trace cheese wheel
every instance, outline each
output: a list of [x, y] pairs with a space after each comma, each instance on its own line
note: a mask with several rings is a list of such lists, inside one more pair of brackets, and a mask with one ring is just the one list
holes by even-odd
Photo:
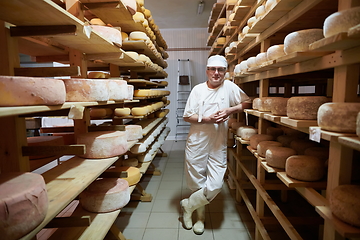
[[360, 103], [340, 102], [328, 102], [330, 103], [325, 103], [320, 106], [318, 110], [317, 116], [318, 126], [322, 129], [335, 132], [350, 133], [356, 133], [356, 123], [357, 115], [360, 111]]
[[107, 73], [103, 72], [89, 72], [87, 75], [88, 78], [96, 79], [101, 78], [108, 78], [111, 76]]
[[309, 148], [315, 147], [319, 147], [319, 143], [310, 140], [302, 139], [295, 139], [291, 141], [290, 146], [290, 147], [296, 151], [298, 155], [303, 155], [305, 154], [305, 150]]
[[288, 100], [287, 105], [287, 115], [289, 118], [301, 120], [316, 120], [317, 118], [317, 113], [320, 106], [328, 101], [326, 97], [322, 96], [309, 96], [305, 97], [292, 97]]
[[284, 44], [279, 44], [281, 45], [274, 45], [268, 48], [267, 51], [267, 59], [270, 60], [275, 60], [286, 55], [285, 51], [284, 50]]
[[250, 27], [248, 26], [244, 26], [242, 30], [243, 38], [244, 36], [245, 35], [246, 35], [250, 29]]
[[162, 118], [166, 116], [169, 112], [169, 109], [165, 109], [155, 112], [155, 116], [158, 118]]
[[59, 105], [64, 103], [66, 98], [66, 93], [64, 83], [60, 80], [48, 78], [22, 77], [4, 76], [0, 76], [0, 106], [18, 106], [41, 105]]
[[329, 157], [329, 148], [321, 147], [309, 147], [311, 148], [307, 148], [304, 152], [304, 155], [314, 156], [320, 159], [320, 160], [327, 161]]
[[120, 167], [116, 167], [110, 168], [104, 172], [127, 172], [127, 177], [120, 178], [127, 181], [130, 187], [131, 186], [136, 184], [140, 181], [141, 177], [141, 174], [139, 168], [135, 167], [127, 166], [124, 166]]
[[249, 57], [247, 60], [247, 64], [249, 68], [257, 67], [256, 58], [257, 57]]
[[19, 239], [33, 230], [44, 220], [48, 209], [48, 199], [45, 182], [42, 176], [38, 174], [27, 172], [25, 173], [15, 172], [9, 173], [1, 173], [0, 178], [0, 230], [2, 239], [11, 240], [15, 240]]
[[131, 111], [131, 109], [129, 108], [116, 108], [114, 111], [115, 116], [121, 117], [130, 115]]
[[247, 24], [251, 29], [252, 27], [255, 23], [257, 20], [255, 16], [251, 17], [250, 17], [247, 22]]
[[106, 26], [106, 24], [99, 18], [94, 18], [90, 20], [90, 24], [93, 25]]
[[139, 54], [138, 61], [145, 63], [150, 63], [148, 64], [152, 63], [151, 59], [147, 56], [143, 54]]
[[226, 37], [221, 37], [217, 38], [216, 42], [217, 42], [218, 45], [222, 45], [226, 43]]
[[145, 40], [149, 38], [147, 36], [146, 33], [139, 31], [134, 31], [130, 33], [129, 36], [129, 40]]
[[136, 1], [140, 7], [143, 7], [144, 5], [144, 0], [136, 0]]
[[139, 56], [140, 55], [136, 52], [132, 51], [126, 51], [125, 53], [136, 61], [138, 60]]
[[275, 141], [261, 141], [257, 146], [257, 153], [258, 153], [260, 157], [265, 157], [266, 155], [266, 151], [271, 147], [280, 147], [283, 145], [279, 142]]
[[259, 111], [270, 112], [272, 107], [272, 102], [275, 98], [276, 99], [281, 97], [260, 97], [262, 98], [258, 98], [261, 100], [257, 102], [257, 107]]
[[261, 99], [259, 98], [255, 98], [252, 103], [252, 108], [258, 110], [260, 105], [261, 105]]
[[130, 13], [130, 14], [134, 15], [137, 11], [137, 4], [136, 0], [121, 0], [121, 1], [126, 7]]
[[285, 167], [286, 175], [292, 178], [303, 181], [318, 181], [322, 179], [324, 177], [325, 173], [325, 165], [324, 161], [317, 158], [313, 156], [299, 155], [294, 155], [289, 157], [286, 161]]
[[251, 136], [249, 140], [250, 140], [250, 144], [251, 148], [255, 149], [256, 150], [259, 143], [263, 141], [270, 141], [274, 140], [273, 136], [265, 134], [258, 134]]
[[144, 14], [140, 12], [136, 12], [132, 17], [135, 22], [142, 23], [145, 19], [145, 18]]
[[272, 99], [270, 108], [271, 114], [278, 116], [286, 116], [287, 114], [287, 103], [289, 99], [290, 98], [284, 98], [278, 97], [280, 98], [274, 98]]
[[76, 143], [75, 136], [74, 132], [61, 132], [59, 133], [52, 133], [53, 136], [61, 136], [63, 138], [64, 144], [65, 145], [72, 145]]
[[269, 135], [273, 136], [275, 140], [278, 136], [279, 136], [284, 134], [283, 130], [281, 128], [273, 127], [268, 127], [266, 130], [266, 134]]
[[267, 53], [266, 52], [262, 52], [258, 54], [257, 55], [255, 59], [256, 64], [259, 66], [268, 61], [267, 57]]
[[87, 79], [73, 78], [71, 79], [63, 79], [66, 89], [66, 101], [71, 102], [82, 102], [103, 101], [109, 101], [109, 95], [108, 80], [95, 79], [97, 80]]
[[77, 144], [84, 144], [86, 147], [86, 153], [80, 157], [92, 159], [107, 158], [122, 155], [128, 150], [126, 132], [124, 131], [98, 131], [92, 132], [87, 133], [79, 134], [77, 138]]
[[[27, 137], [27, 142], [28, 146], [53, 146], [64, 145], [64, 140], [62, 136], [37, 136], [33, 137]], [[41, 155], [41, 153], [40, 152], [38, 156], [29, 156], [29, 160], [45, 158], [50, 157], [55, 155]]]
[[150, 96], [151, 90], [149, 89], [136, 89], [138, 90], [134, 90], [134, 97], [145, 97]]
[[121, 165], [127, 167], [125, 166], [130, 167], [137, 167], [138, 165], [138, 160], [135, 158], [127, 158], [129, 159], [124, 159], [121, 161]]
[[281, 135], [277, 137], [276, 140], [281, 143], [284, 147], [289, 147], [290, 149], [291, 143], [292, 141], [298, 138], [295, 138], [297, 137], [285, 135]]
[[134, 88], [134, 86], [129, 84], [127, 86], [128, 90], [128, 94], [127, 99], [129, 100], [133, 100]]
[[144, 11], [144, 15], [148, 18], [152, 16], [151, 11], [149, 9], [145, 9]]
[[305, 29], [307, 30], [302, 30], [294, 32], [291, 33], [286, 36], [284, 40], [284, 50], [286, 54], [291, 54], [289, 53], [307, 51], [309, 50], [309, 45], [314, 42], [324, 38], [323, 31], [322, 29]]
[[105, 118], [107, 115], [107, 110], [104, 108], [90, 108], [90, 116], [92, 119], [96, 119]]
[[226, 18], [219, 18], [218, 20], [217, 18], [216, 24], [220, 25], [224, 25], [226, 22], [227, 21]]
[[123, 42], [126, 41], [130, 40], [128, 39], [129, 35], [125, 32], [121, 32], [121, 34]]
[[344, 185], [340, 185], [336, 187], [332, 190], [330, 194], [329, 201], [330, 208], [333, 214], [342, 221], [347, 223], [353, 226], [360, 227], [360, 185], [352, 185], [346, 184]]
[[108, 83], [109, 91], [109, 99], [112, 100], [118, 101], [127, 99], [128, 95], [128, 92], [127, 81], [123, 80], [116, 80], [110, 79]]
[[122, 38], [121, 31], [117, 28], [105, 26], [91, 25], [92, 29], [96, 32], [101, 36], [107, 40], [113, 43], [119, 47], [123, 46], [122, 45]]
[[143, 137], [142, 132], [142, 127], [139, 125], [125, 125], [125, 129], [127, 136], [127, 141], [131, 141], [141, 139]]
[[146, 107], [134, 107], [132, 108], [131, 109], [131, 115], [136, 116], [143, 116], [149, 113], [150, 112], [148, 108]]
[[264, 16], [266, 12], [265, 10], [265, 6], [263, 5], [262, 5], [258, 7], [257, 8], [255, 11], [255, 15], [256, 19], [259, 19]]
[[89, 185], [79, 196], [79, 201], [83, 208], [88, 211], [93, 212], [111, 212], [122, 208], [127, 205], [130, 200], [130, 194], [129, 185], [127, 181], [122, 179], [116, 178], [104, 178], [102, 179], [98, 179]]
[[258, 132], [258, 130], [254, 128], [245, 128], [241, 130], [240, 135], [241, 139], [246, 140], [244, 141], [249, 141], [252, 136], [257, 134]]
[[296, 155], [296, 151], [293, 149], [287, 147], [275, 146], [271, 146], [266, 150], [265, 157], [267, 164], [272, 167], [278, 168], [285, 169], [285, 166], [287, 158], [291, 156]]
[[343, 32], [347, 32], [349, 28], [350, 28], [359, 24], [360, 24], [360, 6], [356, 7], [355, 7], [340, 11], [332, 14], [325, 19], [323, 27], [325, 37], [329, 37], [337, 34]]
[[270, 11], [276, 6], [279, 1], [282, 1], [280, 0], [267, 0], [265, 6], [265, 10], [266, 12]]

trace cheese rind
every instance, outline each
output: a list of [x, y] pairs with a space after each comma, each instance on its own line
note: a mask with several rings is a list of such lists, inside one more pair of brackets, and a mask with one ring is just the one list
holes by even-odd
[[264, 134], [258, 134], [251, 136], [249, 140], [250, 140], [250, 144], [251, 148], [256, 149], [257, 149], [258, 144], [263, 141], [270, 141], [274, 140], [273, 136]]
[[339, 185], [333, 189], [330, 195], [329, 202], [330, 208], [332, 212], [336, 217], [345, 222], [351, 225], [355, 226], [360, 227], [360, 185]]
[[324, 161], [317, 158], [313, 156], [299, 155], [293, 155], [295, 156], [290, 156], [286, 161], [285, 170], [287, 175], [292, 178], [303, 181], [318, 181], [322, 179], [324, 177], [325, 173], [325, 165]]
[[360, 111], [360, 103], [340, 102], [332, 102], [330, 103], [325, 103], [320, 106], [318, 110], [317, 117], [318, 126], [322, 129], [330, 131], [348, 133], [356, 133], [356, 123], [357, 115]]
[[348, 9], [333, 13], [325, 19], [323, 27], [324, 31], [324, 35], [325, 37], [329, 37], [337, 34], [343, 32], [347, 32], [349, 28], [355, 26], [360, 23], [360, 7], [354, 7]]
[[275, 60], [281, 57], [286, 55], [285, 51], [284, 50], [284, 45], [282, 44], [278, 45], [274, 45], [268, 48], [267, 51], [267, 59], [270, 60]]
[[25, 77], [4, 76], [0, 76], [0, 106], [18, 106], [41, 105], [59, 105], [64, 103], [66, 99], [66, 92], [64, 83], [60, 80], [56, 79], [45, 78]]
[[125, 129], [127, 136], [127, 141], [131, 141], [141, 139], [143, 137], [142, 132], [142, 127], [139, 125], [125, 125]]
[[257, 152], [260, 157], [265, 157], [266, 153], [267, 150], [271, 147], [276, 147], [274, 146], [280, 147], [283, 145], [279, 142], [275, 141], [261, 141], [257, 146]]
[[306, 97], [292, 97], [288, 100], [287, 105], [287, 115], [289, 118], [301, 120], [316, 120], [317, 118], [317, 114], [319, 107], [323, 104], [327, 102], [327, 98], [323, 96], [308, 96]]
[[286, 54], [289, 54], [295, 52], [300, 52], [309, 50], [309, 45], [314, 42], [324, 38], [323, 31], [322, 29], [305, 29], [307, 30], [302, 30], [294, 32], [291, 33], [286, 36], [284, 40], [284, 50]]
[[108, 80], [104, 80], [98, 79], [94, 80], [90, 79], [81, 79], [74, 78], [70, 79], [63, 79], [66, 89], [66, 101], [71, 102], [80, 102], [103, 101], [109, 101], [109, 95]]
[[15, 172], [3, 173], [0, 176], [0, 230], [2, 239], [13, 240], [19, 239], [33, 230], [44, 220], [48, 209], [48, 197], [45, 182], [42, 176], [38, 174], [27, 172], [25, 173]]
[[121, 178], [127, 181], [130, 187], [131, 186], [136, 184], [140, 181], [141, 177], [141, 174], [139, 168], [135, 167], [127, 166], [124, 166], [120, 167], [116, 167], [110, 168], [104, 172], [127, 172], [127, 177]]
[[127, 82], [124, 80], [114, 80], [110, 79], [108, 84], [109, 86], [109, 99], [112, 100], [118, 101], [127, 99], [128, 95], [128, 91]]
[[104, 38], [113, 43], [119, 47], [123, 46], [122, 45], [122, 37], [121, 32], [119, 29], [112, 27], [95, 25], [91, 25], [91, 26], [95, 32], [96, 32]]
[[86, 153], [80, 157], [93, 159], [92, 158], [98, 159], [107, 158], [117, 156], [124, 154], [128, 149], [126, 131], [99, 131], [95, 132], [91, 132], [87, 133], [79, 134], [77, 138], [77, 144], [85, 144], [86, 148]]
[[129, 108], [116, 108], [114, 111], [115, 116], [117, 116], [121, 117], [130, 115], [131, 111], [131, 109]]
[[290, 147], [296, 151], [298, 155], [302, 155], [305, 154], [305, 150], [309, 148], [315, 147], [319, 147], [319, 143], [310, 140], [302, 139], [295, 139], [291, 141], [290, 146]]
[[287, 114], [287, 103], [289, 99], [290, 98], [284, 98], [278, 97], [280, 98], [276, 98], [272, 99], [271, 103], [270, 108], [272, 114], [278, 116], [286, 116]]
[[129, 185], [127, 181], [119, 178], [102, 178], [104, 179], [99, 179], [90, 184], [88, 188], [86, 189], [80, 194], [79, 199], [80, 203], [85, 210], [92, 212], [109, 212], [117, 210], [122, 208], [127, 205], [130, 200], [130, 194]]
[[296, 151], [292, 149], [287, 147], [275, 146], [271, 146], [266, 150], [265, 157], [266, 161], [268, 165], [273, 167], [278, 168], [284, 169], [285, 167], [286, 162], [287, 158], [291, 156], [296, 155]]

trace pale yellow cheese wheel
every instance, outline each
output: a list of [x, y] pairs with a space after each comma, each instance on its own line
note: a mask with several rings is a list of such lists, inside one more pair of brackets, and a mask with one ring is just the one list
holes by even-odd
[[147, 36], [146, 33], [139, 31], [134, 31], [130, 33], [129, 36], [129, 40], [145, 40], [149, 38]]
[[136, 89], [138, 90], [134, 90], [134, 97], [146, 97], [151, 95], [151, 90], [149, 89]]
[[323, 31], [322, 29], [305, 29], [307, 30], [302, 30], [294, 32], [291, 33], [286, 36], [284, 40], [284, 50], [286, 54], [289, 54], [295, 52], [300, 52], [309, 50], [309, 45], [312, 43], [324, 38]]
[[265, 157], [267, 164], [272, 167], [284, 169], [285, 167], [286, 162], [287, 158], [291, 156], [296, 155], [296, 151], [292, 149], [287, 147], [275, 146], [271, 146], [266, 150]]
[[66, 89], [63, 81], [56, 79], [46, 78], [24, 77], [4, 76], [0, 76], [0, 106], [18, 106], [41, 105], [59, 105], [64, 103], [66, 99]]
[[90, 108], [90, 117], [96, 119], [98, 119], [103, 118], [107, 116], [107, 110], [104, 108]]
[[278, 45], [274, 45], [268, 48], [267, 51], [267, 56], [268, 60], [275, 60], [286, 55], [285, 51], [284, 50], [284, 44], [280, 44]]
[[130, 115], [131, 111], [131, 109], [129, 108], [116, 108], [114, 111], [115, 116], [117, 116], [121, 117]]
[[110, 76], [110, 74], [109, 73], [101, 72], [93, 71], [95, 72], [89, 72], [87, 75], [88, 78], [94, 79], [103, 78], [101, 79], [109, 78]]
[[317, 113], [320, 106], [328, 101], [326, 97], [322, 96], [309, 96], [305, 97], [292, 97], [288, 100], [287, 105], [287, 115], [289, 118], [301, 120], [316, 120], [317, 118]]
[[221, 45], [225, 44], [226, 40], [226, 37], [219, 37], [219, 39], [218, 37], [216, 41], [217, 43], [217, 44]]
[[219, 25], [224, 25], [226, 22], [226, 18], [220, 18], [215, 22]]
[[1, 173], [0, 178], [0, 207], [1, 211], [0, 218], [0, 230], [2, 239], [11, 240], [16, 240], [21, 238], [37, 227], [45, 219], [48, 209], [48, 196], [44, 179], [40, 174], [32, 173], [28, 172], [24, 173], [16, 172], [9, 172], [7, 173]]
[[285, 169], [287, 176], [288, 176], [295, 179], [303, 181], [318, 181], [322, 179], [325, 175], [325, 165], [324, 161], [317, 158], [313, 156], [299, 155], [294, 155], [289, 157], [286, 161]]
[[261, 141], [257, 146], [257, 153], [258, 153], [260, 157], [265, 157], [266, 155], [266, 151], [271, 147], [280, 147], [283, 145], [279, 142], [275, 141]]
[[128, 40], [129, 35], [125, 32], [121, 32], [122, 40], [124, 41], [128, 41], [129, 39]]
[[87, 187], [79, 196], [79, 201], [82, 207], [86, 210], [92, 212], [104, 213], [105, 212], [111, 212], [122, 208], [127, 205], [130, 200], [130, 194], [129, 185], [127, 181], [119, 178], [103, 178], [96, 180]]
[[126, 51], [125, 53], [136, 61], [138, 60], [139, 56], [140, 55], [136, 52], [132, 51]]
[[93, 25], [106, 26], [106, 24], [99, 18], [94, 18], [90, 20], [90, 23]]
[[104, 172], [127, 172], [128, 177], [120, 178], [127, 181], [130, 187], [131, 186], [136, 184], [140, 181], [141, 175], [139, 168], [135, 167], [127, 166], [124, 166], [120, 167], [116, 167], [110, 168]]
[[249, 57], [247, 60], [247, 64], [249, 68], [257, 67], [256, 58], [254, 55], [253, 57]]
[[255, 149], [256, 150], [259, 143], [263, 141], [273, 141], [274, 139], [274, 137], [270, 135], [264, 134], [257, 134], [252, 136], [251, 136], [249, 140], [250, 140], [250, 144], [251, 148]]
[[265, 5], [260, 5], [255, 11], [255, 15], [256, 19], [259, 19], [264, 16], [266, 12], [265, 9]]
[[332, 212], [336, 217], [352, 226], [360, 227], [360, 185], [355, 185], [346, 184], [344, 185], [340, 185], [336, 187], [331, 191], [329, 201], [330, 208]]
[[247, 24], [251, 29], [252, 27], [255, 23], [257, 21], [255, 16], [251, 17], [250, 17], [247, 22]]
[[360, 111], [360, 103], [340, 102], [328, 102], [330, 103], [325, 103], [320, 106], [318, 110], [317, 117], [318, 125], [321, 129], [335, 132], [352, 133], [356, 133], [356, 122], [357, 116]]
[[136, 12], [132, 17], [135, 22], [140, 22], [140, 23], [144, 21], [145, 19], [145, 18], [144, 14], [140, 12]]
[[268, 61], [267, 56], [267, 52], [262, 52], [258, 54], [257, 55], [255, 59], [256, 64], [259, 66]]
[[323, 27], [324, 31], [324, 35], [325, 37], [329, 37], [337, 34], [343, 32], [347, 32], [349, 28], [355, 26], [360, 23], [360, 6], [356, 7], [355, 7], [340, 11], [332, 14], [325, 19]]
[[135, 107], [131, 108], [131, 115], [136, 116], [143, 116], [149, 113], [151, 111], [146, 107]]
[[155, 116], [158, 118], [162, 118], [166, 116], [169, 112], [169, 109], [165, 109], [155, 112]]

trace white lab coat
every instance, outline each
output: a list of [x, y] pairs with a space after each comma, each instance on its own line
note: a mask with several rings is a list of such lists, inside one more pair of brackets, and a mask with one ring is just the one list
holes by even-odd
[[201, 123], [202, 117], [206, 117], [222, 109], [235, 106], [249, 99], [249, 98], [237, 85], [230, 81], [225, 80], [222, 85], [215, 89], [208, 88], [206, 82], [196, 85], [191, 92], [187, 101], [183, 117], [189, 117], [195, 114], [199, 115], [199, 123], [192, 123], [189, 132], [185, 152], [185, 167], [188, 187], [193, 191], [203, 188], [206, 197], [210, 201], [221, 191], [224, 176], [227, 166], [227, 121], [223, 123], [217, 124]]

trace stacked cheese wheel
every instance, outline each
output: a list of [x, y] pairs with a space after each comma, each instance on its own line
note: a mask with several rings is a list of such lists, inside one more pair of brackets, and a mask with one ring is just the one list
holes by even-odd
[[339, 33], [343, 32], [347, 32], [351, 27], [355, 26], [360, 23], [360, 7], [358, 6], [359, 7], [355, 7], [340, 11], [332, 14], [325, 19], [323, 28], [324, 30], [324, 36], [326, 37], [330, 37]]
[[139, 125], [125, 125], [125, 130], [127, 137], [127, 141], [131, 141], [141, 139], [143, 137], [142, 132], [142, 127]]
[[309, 96], [305, 97], [292, 97], [288, 100], [287, 105], [287, 115], [289, 118], [303, 120], [316, 120], [317, 118], [317, 113], [320, 106], [328, 101], [326, 97], [322, 96]]
[[92, 25], [91, 28], [101, 36], [114, 44], [119, 47], [123, 46], [122, 45], [122, 39], [121, 30], [117, 28], [105, 26], [96, 25]]

